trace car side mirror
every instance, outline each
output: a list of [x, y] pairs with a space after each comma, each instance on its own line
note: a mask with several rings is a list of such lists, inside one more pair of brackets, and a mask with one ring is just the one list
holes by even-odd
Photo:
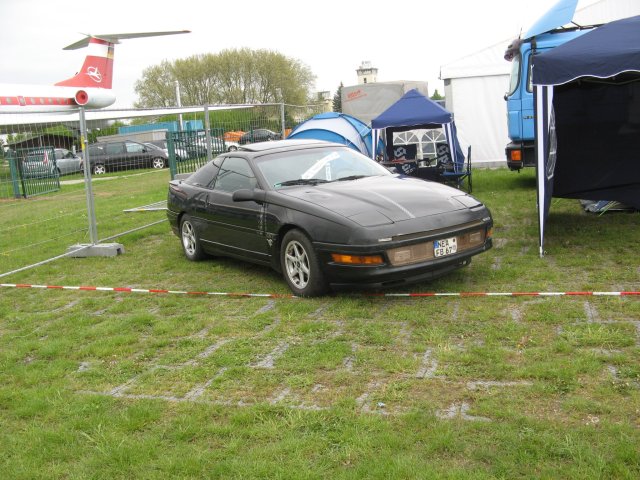
[[260, 203], [264, 203], [266, 196], [266, 191], [259, 189], [242, 189], [232, 192], [232, 199], [234, 202], [253, 201]]

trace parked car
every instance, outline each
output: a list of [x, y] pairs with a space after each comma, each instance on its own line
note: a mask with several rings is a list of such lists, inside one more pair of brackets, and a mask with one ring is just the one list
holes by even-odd
[[376, 288], [396, 286], [432, 279], [470, 263], [471, 257], [491, 248], [492, 217], [488, 209], [477, 199], [457, 189], [433, 182], [392, 173], [377, 162], [344, 145], [314, 140], [288, 140], [251, 144], [235, 152], [222, 154], [185, 178], [169, 181], [167, 213], [173, 232], [179, 236], [185, 256], [190, 260], [200, 260], [208, 254], [233, 257], [269, 266], [282, 273], [292, 292], [303, 297], [321, 295], [333, 288], [351, 286]]
[[28, 177], [32, 177], [51, 176], [55, 174], [62, 175], [80, 172], [82, 158], [70, 151], [63, 148], [44, 148], [30, 151], [24, 159], [22, 164], [23, 174]]
[[88, 151], [91, 164], [92, 173], [98, 175], [111, 171], [138, 168], [165, 168], [168, 163], [168, 156], [162, 149], [153, 149], [141, 143], [125, 140], [126, 141], [100, 142], [89, 145]]
[[281, 139], [281, 134], [272, 131], [267, 129], [254, 129], [247, 132], [241, 136], [238, 142], [241, 145], [252, 143], [277, 140]]
[[[176, 157], [176, 161], [182, 161], [190, 158], [187, 146], [184, 142], [176, 141], [174, 143], [174, 150]], [[169, 156], [168, 147], [168, 142], [165, 138], [161, 140], [155, 140], [144, 143], [147, 145], [151, 145], [161, 149]]]
[[61, 175], [77, 173], [82, 171], [82, 158], [78, 155], [69, 150], [62, 148], [57, 148], [54, 150], [55, 158], [55, 163], [57, 171]]
[[240, 146], [238, 142], [230, 141], [222, 139], [217, 139], [222, 142], [223, 142], [227, 152], [232, 151], [237, 151]]
[[[206, 157], [207, 151], [206, 137], [202, 135], [195, 136], [174, 140], [174, 147], [177, 160], [180, 161], [191, 158], [195, 158]], [[228, 142], [217, 137], [211, 137], [212, 154], [216, 155], [225, 151], [233, 151], [238, 149], [239, 144], [235, 142]], [[168, 140], [156, 140], [149, 142], [162, 148], [168, 153]]]
[[[218, 154], [224, 152], [232, 152], [238, 149], [241, 145], [236, 142], [231, 142], [219, 137], [211, 137], [211, 148], [214, 154]], [[207, 140], [205, 136], [201, 134], [198, 138], [195, 143], [201, 147], [205, 149], [206, 154]]]

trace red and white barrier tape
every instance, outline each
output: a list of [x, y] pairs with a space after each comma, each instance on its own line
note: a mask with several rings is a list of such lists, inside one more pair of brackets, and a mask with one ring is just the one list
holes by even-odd
[[[159, 289], [144, 289], [124, 287], [71, 286], [24, 284], [15, 284], [1, 283], [0, 287], [70, 290], [113, 292], [161, 294], [175, 294], [191, 296], [218, 296], [241, 297], [284, 298], [298, 298], [291, 294], [232, 293], [224, 292], [186, 291]], [[384, 297], [508, 297], [530, 296], [549, 297], [572, 296], [640, 296], [640, 291], [611, 291], [607, 292], [589, 291], [569, 291], [567, 292], [471, 292], [443, 293], [434, 292], [416, 293], [364, 293], [363, 296]]]
[[46, 285], [24, 284], [0, 284], [0, 287], [29, 288], [38, 289], [78, 290], [85, 291], [117, 292], [132, 293], [169, 294], [177, 294], [191, 296], [220, 296], [243, 297], [256, 297], [279, 298], [295, 298], [292, 294], [270, 294], [248, 293], [209, 292], [199, 291], [185, 291], [161, 289], [144, 289], [124, 287], [108, 287], [86, 286], [68, 286]]

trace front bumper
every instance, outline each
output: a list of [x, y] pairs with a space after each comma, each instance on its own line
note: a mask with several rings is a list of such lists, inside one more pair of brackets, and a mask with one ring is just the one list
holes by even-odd
[[[316, 245], [325, 278], [332, 287], [347, 288], [379, 289], [412, 284], [435, 279], [470, 264], [472, 257], [492, 248], [492, 239], [488, 236], [481, 245], [450, 255], [405, 265], [392, 265], [387, 256], [382, 250], [376, 253], [382, 253], [385, 259], [385, 263], [379, 266], [351, 265], [339, 264], [332, 261], [331, 253], [344, 249], [345, 253], [358, 254], [354, 249], [346, 246], [340, 247], [333, 246], [328, 249], [326, 245]], [[370, 255], [375, 252], [367, 251], [359, 254]]]
[[519, 170], [525, 167], [533, 167], [536, 165], [535, 152], [535, 144], [531, 141], [526, 141], [522, 142], [510, 142], [505, 149], [505, 153], [507, 161], [507, 165], [510, 170]]

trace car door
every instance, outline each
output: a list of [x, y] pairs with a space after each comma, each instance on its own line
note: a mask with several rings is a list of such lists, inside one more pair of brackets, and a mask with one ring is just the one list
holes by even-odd
[[142, 168], [146, 167], [150, 165], [152, 155], [148, 153], [144, 145], [136, 142], [127, 141], [125, 144], [126, 153], [125, 158], [126, 167], [131, 168]]
[[264, 230], [264, 206], [252, 201], [234, 202], [231, 194], [237, 190], [258, 188], [258, 182], [247, 160], [239, 157], [225, 157], [221, 166], [208, 200], [207, 215], [211, 222], [211, 227], [209, 240], [216, 243], [218, 248], [232, 255], [242, 257], [261, 262], [269, 262], [269, 248]]
[[65, 149], [54, 149], [55, 159], [55, 163], [56, 167], [61, 175], [67, 174], [70, 170], [70, 165], [66, 155], [71, 152]]
[[73, 173], [79, 170], [79, 158], [70, 151], [66, 149], [56, 149], [55, 151], [56, 165], [61, 174]]
[[[126, 167], [125, 156], [124, 142], [114, 142], [106, 144], [105, 149], [104, 163], [110, 167], [110, 168], [117, 169]], [[96, 164], [98, 161], [96, 158]]]

